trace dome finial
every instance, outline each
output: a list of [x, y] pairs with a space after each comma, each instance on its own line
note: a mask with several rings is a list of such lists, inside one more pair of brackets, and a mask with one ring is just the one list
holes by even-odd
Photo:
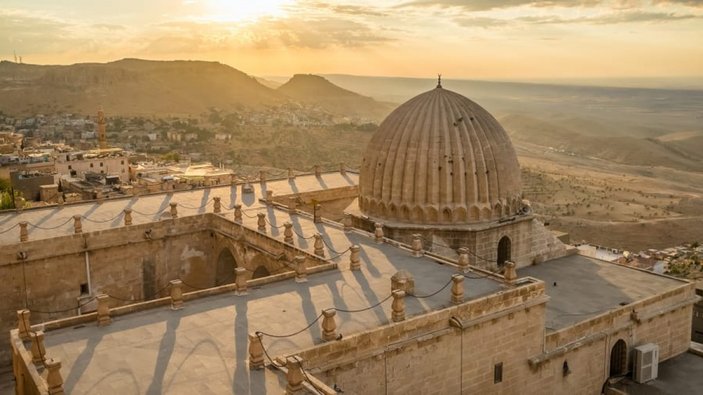
[[438, 74], [438, 77], [437, 88], [442, 88], [441, 83], [441, 74]]

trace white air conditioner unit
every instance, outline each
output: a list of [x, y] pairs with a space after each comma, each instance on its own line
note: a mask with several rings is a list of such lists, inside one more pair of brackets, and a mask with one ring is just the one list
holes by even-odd
[[634, 380], [639, 383], [644, 383], [656, 379], [658, 374], [658, 368], [659, 348], [657, 344], [651, 343], [650, 343], [635, 347], [634, 374]]

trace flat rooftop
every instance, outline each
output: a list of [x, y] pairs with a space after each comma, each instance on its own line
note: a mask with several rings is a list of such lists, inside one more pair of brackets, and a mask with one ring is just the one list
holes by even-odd
[[213, 211], [212, 197], [220, 197], [223, 210], [230, 208], [236, 203], [243, 204], [243, 209], [260, 206], [258, 198], [265, 197], [266, 190], [271, 190], [276, 195], [284, 195], [353, 186], [358, 185], [358, 174], [348, 172], [344, 175], [338, 172], [329, 172], [317, 177], [313, 175], [300, 175], [292, 180], [285, 179], [268, 181], [263, 188], [258, 182], [251, 184], [255, 193], [242, 195], [241, 184], [234, 186], [223, 186], [138, 196], [106, 200], [102, 202], [92, 201], [82, 203], [25, 210], [21, 212], [7, 211], [0, 213], [0, 245], [14, 244], [19, 242], [19, 228], [18, 223], [24, 221], [29, 222], [28, 231], [29, 240], [39, 240], [74, 234], [72, 215], [81, 215], [87, 218], [82, 219], [83, 232], [88, 232], [109, 229], [123, 226], [123, 209], [132, 209], [133, 224], [149, 223], [160, 220], [164, 216], [168, 216], [170, 202], [179, 202], [178, 213], [180, 217], [200, 214]]
[[547, 303], [546, 326], [548, 330], [557, 330], [588, 319], [629, 303], [680, 287], [685, 281], [663, 276], [632, 268], [579, 255], [571, 255], [517, 270], [519, 277], [529, 276], [545, 281], [545, 292], [551, 298]]
[[[258, 371], [250, 371], [246, 363], [249, 333], [260, 331], [276, 335], [294, 333], [304, 328], [318, 316], [323, 309], [334, 307], [347, 310], [363, 309], [380, 303], [378, 307], [355, 313], [337, 312], [337, 331], [347, 337], [391, 322], [390, 277], [402, 268], [414, 275], [416, 296], [430, 295], [448, 284], [457, 268], [439, 263], [427, 257], [413, 257], [410, 252], [387, 244], [377, 244], [367, 235], [355, 232], [344, 233], [339, 227], [324, 223], [313, 223], [309, 217], [267, 207], [249, 207], [244, 218], [244, 226], [256, 228], [255, 211], [265, 210], [270, 221], [275, 225], [291, 220], [298, 235], [294, 245], [312, 252], [312, 241], [301, 238], [320, 232], [333, 250], [341, 252], [354, 243], [361, 247], [361, 271], [348, 271], [348, 253], [334, 260], [340, 264], [338, 269], [309, 275], [307, 283], [296, 283], [293, 279], [269, 284], [250, 290], [248, 296], [236, 296], [230, 293], [188, 301], [182, 310], [172, 311], [167, 308], [157, 308], [114, 318], [110, 326], [99, 328], [94, 324], [47, 332], [45, 341], [47, 354], [62, 361], [66, 392], [71, 394], [134, 393], [204, 394], [281, 392], [280, 382], [270, 372], [265, 375]], [[272, 357], [310, 347], [321, 342], [320, 320], [308, 329], [295, 336], [280, 339], [264, 336], [264, 346]], [[451, 285], [434, 295], [426, 298], [406, 297], [406, 315], [413, 316], [450, 306]], [[465, 299], [475, 299], [505, 289], [501, 283], [490, 278], [466, 278]], [[283, 239], [282, 229], [268, 227], [267, 234]]]

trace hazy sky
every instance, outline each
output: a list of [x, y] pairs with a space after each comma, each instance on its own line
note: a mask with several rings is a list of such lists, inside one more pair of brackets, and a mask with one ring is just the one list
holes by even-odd
[[402, 0], [398, 1], [250, 0], [0, 0], [0, 59], [12, 60], [14, 50], [27, 63], [68, 63], [115, 60], [126, 57], [154, 59], [196, 59], [221, 61], [250, 74], [263, 75], [289, 75], [295, 73], [341, 73], [370, 75], [431, 76], [439, 72], [450, 78], [505, 79], [548, 78], [658, 77], [703, 76], [703, 0], [544, 0]]

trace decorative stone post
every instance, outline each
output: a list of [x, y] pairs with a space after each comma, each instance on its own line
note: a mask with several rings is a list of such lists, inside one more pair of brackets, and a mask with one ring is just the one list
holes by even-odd
[[60, 360], [54, 359], [48, 359], [45, 364], [47, 371], [47, 375], [46, 379], [48, 390], [49, 395], [64, 395], [63, 383], [63, 379], [60, 372], [61, 366]]
[[81, 215], [75, 215], [73, 216], [74, 222], [74, 233], [77, 234], [82, 233], [82, 226], [81, 219]]
[[242, 222], [242, 205], [240, 204], [235, 204], [234, 207], [234, 221], [237, 223], [241, 224]]
[[235, 272], [236, 294], [239, 296], [243, 296], [248, 294], [247, 288], [246, 269], [241, 267], [235, 267]]
[[376, 243], [383, 243], [384, 239], [383, 224], [376, 222], [374, 226], [375, 226], [375, 230], [374, 234]]
[[314, 223], [320, 223], [322, 222], [321, 209], [322, 206], [319, 204], [315, 204], [314, 209]]
[[305, 265], [305, 257], [299, 255], [294, 258], [294, 266], [296, 274], [295, 281], [299, 283], [307, 282], [307, 269]]
[[294, 244], [293, 232], [292, 228], [293, 224], [289, 222], [285, 222], [284, 225], [284, 243], [290, 244]]
[[132, 210], [130, 209], [124, 209], [124, 224], [125, 226], [129, 226], [132, 225]]
[[271, 190], [267, 190], [266, 193], [266, 203], [268, 206], [272, 206], [273, 204], [273, 191]]
[[256, 334], [252, 334], [248, 334], [249, 344], [248, 350], [249, 354], [249, 362], [248, 362], [250, 370], [256, 370], [264, 368], [264, 351], [263, 346], [261, 342], [261, 338]]
[[265, 184], [267, 180], [266, 176], [266, 172], [262, 170], [260, 171], [259, 172], [259, 179], [261, 184]]
[[219, 197], [214, 197], [213, 199], [214, 203], [213, 208], [214, 213], [220, 213], [221, 211], [221, 198]]
[[321, 326], [322, 326], [322, 337], [323, 341], [328, 341], [335, 340], [337, 336], [336, 331], [337, 326], [335, 321], [336, 311], [335, 309], [328, 309], [322, 311], [323, 319]]
[[175, 202], [171, 202], [170, 204], [169, 202], [170, 208], [170, 214], [173, 219], [177, 218], [178, 217], [177, 206], [178, 204]]
[[20, 231], [20, 242], [24, 242], [28, 240], [28, 222], [24, 221], [23, 221], [19, 223]]
[[505, 264], [504, 274], [503, 275], [506, 282], [511, 283], [515, 282], [516, 279], [517, 281], [517, 275], [515, 262], [507, 261]]
[[297, 214], [297, 199], [294, 197], [290, 197], [288, 203], [288, 213], [291, 215]]
[[325, 256], [324, 249], [324, 243], [322, 237], [322, 235], [318, 233], [317, 232], [314, 236], [314, 254], [318, 256], [323, 257]]
[[97, 316], [98, 326], [100, 327], [109, 325], [111, 323], [110, 310], [108, 303], [109, 299], [109, 295], [101, 294], [96, 297], [97, 301]]
[[314, 168], [314, 172], [316, 177], [320, 177], [321, 175], [321, 169], [320, 165], [315, 165]]
[[452, 276], [451, 300], [453, 304], [459, 304], [463, 303], [464, 299], [464, 276], [460, 274], [456, 274]]
[[469, 258], [469, 249], [465, 247], [460, 247], [457, 251], [459, 255], [457, 263], [459, 267], [459, 271], [463, 272], [467, 271], [470, 263]]
[[30, 328], [31, 330], [30, 318], [31, 312], [27, 309], [17, 310], [18, 324], [18, 336], [24, 341], [30, 340]]
[[287, 378], [286, 395], [293, 395], [299, 393], [304, 389], [303, 385], [304, 377], [302, 369], [302, 358], [296, 355], [297, 356], [288, 357], [286, 361], [287, 374]]
[[43, 365], [45, 360], [44, 331], [37, 331], [35, 332], [30, 332], [31, 345], [32, 361], [35, 365]]
[[405, 320], [405, 302], [404, 300], [405, 292], [401, 290], [394, 290], [392, 293], [393, 297], [392, 308], [392, 320], [395, 322], [399, 322]]
[[350, 270], [355, 271], [360, 270], [361, 268], [360, 257], [360, 249], [359, 245], [352, 245], [350, 248]]
[[412, 237], [412, 255], [415, 257], [419, 257], [423, 256], [423, 246], [422, 239], [420, 234], [413, 234]]
[[257, 230], [262, 233], [266, 233], [266, 214], [264, 213], [257, 213], [258, 219], [257, 226], [258, 226]]
[[352, 218], [351, 214], [347, 213], [344, 213], [344, 217], [342, 221], [343, 227], [343, 231], [346, 232], [350, 232], [353, 230], [352, 223]]
[[345, 174], [346, 176], [346, 167], [344, 162], [341, 162], [340, 165], [340, 174], [344, 176]]
[[183, 308], [183, 304], [182, 281], [178, 279], [170, 281], [170, 286], [171, 308], [173, 310], [179, 310]]
[[295, 179], [295, 177], [294, 170], [292, 168], [288, 168], [288, 179], [291, 180]]

